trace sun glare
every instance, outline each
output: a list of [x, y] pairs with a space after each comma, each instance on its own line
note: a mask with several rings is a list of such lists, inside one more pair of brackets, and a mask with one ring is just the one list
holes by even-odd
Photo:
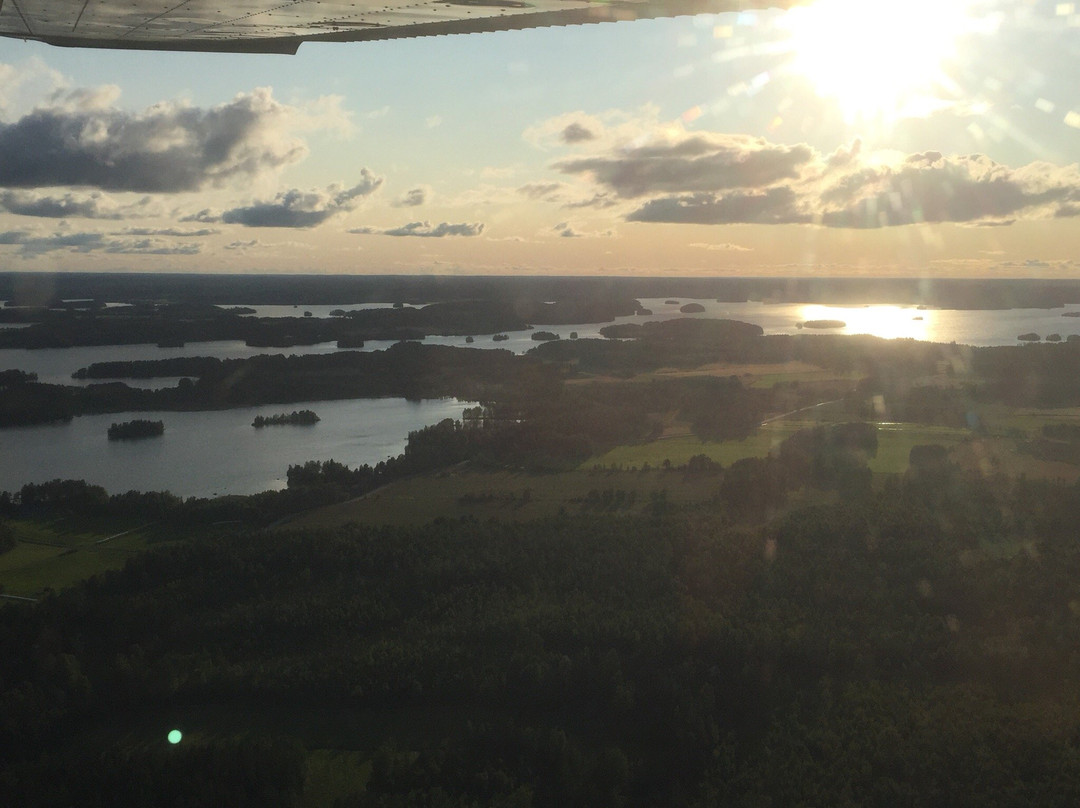
[[868, 334], [886, 339], [905, 338], [925, 340], [930, 338], [929, 329], [933, 313], [894, 305], [875, 305], [862, 307], [828, 306], [817, 304], [807, 304], [801, 310], [802, 321], [839, 321], [845, 324], [843, 328], [822, 333]]
[[836, 101], [849, 121], [871, 118], [895, 119], [925, 115], [944, 103], [950, 83], [943, 69], [954, 53], [956, 40], [970, 25], [966, 0], [819, 0], [811, 5], [796, 7], [786, 14], [782, 25], [789, 31], [792, 54], [791, 70], [809, 80], [819, 95]]

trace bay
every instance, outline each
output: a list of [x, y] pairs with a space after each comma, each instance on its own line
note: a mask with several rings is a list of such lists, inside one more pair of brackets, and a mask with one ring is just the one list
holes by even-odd
[[[132, 490], [168, 490], [180, 496], [205, 496], [254, 493], [285, 488], [287, 466], [313, 460], [337, 460], [351, 467], [376, 463], [403, 452], [408, 433], [447, 418], [461, 419], [462, 409], [473, 404], [452, 399], [409, 401], [399, 398], [385, 398], [303, 403], [242, 408], [220, 411], [134, 413], [78, 416], [67, 424], [0, 429], [0, 490], [15, 491], [25, 483], [62, 479], [83, 479], [116, 494]], [[134, 418], [165, 422], [165, 433], [161, 437], [130, 441], [108, 441], [108, 425]], [[302, 409], [313, 409], [322, 420], [312, 426], [277, 426], [254, 429], [251, 424], [255, 417]]]

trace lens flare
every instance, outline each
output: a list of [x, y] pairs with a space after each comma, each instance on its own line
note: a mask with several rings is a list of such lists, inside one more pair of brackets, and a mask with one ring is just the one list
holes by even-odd
[[948, 104], [950, 82], [943, 68], [954, 55], [958, 38], [974, 26], [967, 10], [967, 0], [819, 0], [811, 5], [793, 8], [779, 24], [789, 32], [792, 57], [789, 69], [808, 80], [820, 96], [835, 100], [847, 119], [922, 117]]

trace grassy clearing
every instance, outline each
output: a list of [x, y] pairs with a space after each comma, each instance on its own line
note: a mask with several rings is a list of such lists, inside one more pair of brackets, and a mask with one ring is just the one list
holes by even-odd
[[1010, 477], [1026, 476], [1030, 478], [1072, 483], [1080, 480], [1080, 466], [1037, 458], [1019, 449], [1019, 440], [1003, 437], [979, 437], [958, 446], [949, 454], [952, 460], [962, 466], [987, 476], [1000, 474]]
[[60, 590], [92, 576], [108, 570], [121, 568], [132, 552], [118, 549], [65, 549], [20, 543], [14, 549], [0, 557], [0, 583], [6, 594], [29, 596], [36, 596], [48, 588]]
[[483, 519], [518, 521], [553, 515], [564, 509], [569, 512], [637, 512], [649, 504], [654, 493], [665, 491], [668, 501], [676, 505], [709, 499], [715, 492], [718, 478], [709, 476], [693, 477], [680, 472], [655, 469], [648, 471], [581, 469], [562, 473], [534, 474], [502, 471], [492, 472], [468, 470], [414, 478], [391, 484], [359, 499], [310, 511], [286, 523], [283, 528], [332, 527], [353, 522], [373, 524], [408, 525], [425, 524], [439, 517], [452, 519], [467, 516]]
[[[629, 378], [634, 381], [646, 382], [665, 379], [703, 377], [725, 377], [736, 376], [747, 386], [770, 387], [780, 382], [791, 381], [823, 382], [830, 381], [856, 381], [864, 377], [861, 373], [843, 373], [824, 369], [802, 361], [791, 361], [782, 363], [741, 364], [715, 363], [689, 369], [679, 368], [662, 368], [633, 375]], [[572, 380], [572, 384], [595, 381], [627, 381], [626, 377], [594, 375], [586, 375], [579, 379]]]
[[77, 520], [58, 519], [49, 521], [35, 520], [17, 520], [10, 522], [18, 542], [12, 550], [0, 556], [0, 585], [6, 594], [34, 597], [48, 588], [60, 590], [101, 572], [122, 567], [129, 557], [146, 548], [146, 534], [140, 530], [97, 544], [102, 540], [130, 529], [131, 525], [112, 522], [93, 523]]
[[776, 422], [758, 430], [752, 435], [740, 441], [704, 442], [692, 435], [681, 435], [661, 438], [647, 443], [617, 447], [594, 460], [586, 461], [582, 468], [594, 465], [639, 468], [647, 464], [652, 467], [660, 467], [666, 460], [672, 465], [684, 465], [691, 457], [702, 454], [726, 466], [746, 457], [764, 457], [800, 427], [783, 422]]
[[971, 433], [967, 430], [945, 427], [904, 423], [906, 424], [884, 424], [877, 426], [878, 450], [876, 456], [867, 462], [873, 472], [891, 474], [902, 473], [907, 470], [910, 451], [913, 446], [927, 444], [939, 444], [948, 448], [970, 439]]
[[990, 432], [1004, 435], [1021, 433], [1031, 436], [1038, 436], [1043, 426], [1053, 424], [1063, 424], [1080, 425], [1080, 408], [1041, 409], [1029, 408], [1012, 408], [1001, 405], [990, 405], [980, 408], [979, 415], [983, 423]]

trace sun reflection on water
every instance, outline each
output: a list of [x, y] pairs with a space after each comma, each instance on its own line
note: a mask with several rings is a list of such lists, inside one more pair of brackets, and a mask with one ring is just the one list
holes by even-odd
[[800, 307], [800, 322], [827, 320], [836, 320], [845, 323], [844, 328], [804, 329], [804, 333], [824, 333], [867, 334], [887, 339], [908, 338], [919, 340], [929, 340], [932, 323], [933, 312], [909, 307], [882, 305], [859, 307], [843, 307], [813, 304]]

